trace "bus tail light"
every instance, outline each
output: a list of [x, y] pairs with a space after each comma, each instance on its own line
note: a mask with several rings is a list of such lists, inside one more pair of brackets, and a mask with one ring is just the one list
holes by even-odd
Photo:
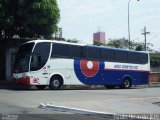
[[30, 77], [26, 76], [23, 78], [22, 79], [22, 84], [26, 85], [30, 85]]
[[13, 81], [15, 85], [16, 84], [25, 85], [30, 85], [30, 77], [26, 76], [25, 77], [17, 79]]

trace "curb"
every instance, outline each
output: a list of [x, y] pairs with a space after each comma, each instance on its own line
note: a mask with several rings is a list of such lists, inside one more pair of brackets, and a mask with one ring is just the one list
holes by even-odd
[[52, 111], [67, 112], [71, 113], [72, 114], [80, 114], [90, 116], [94, 116], [107, 119], [107, 120], [111, 120], [115, 118], [115, 115], [112, 113], [108, 113], [104, 112], [94, 111], [83, 109], [76, 108], [63, 106], [59, 106], [51, 104], [47, 104], [41, 103], [39, 106], [39, 108], [44, 109], [51, 109]]
[[[58, 106], [50, 103], [48, 104], [41, 103], [39, 106], [39, 108], [44, 109], [49, 109], [53, 111], [63, 112], [67, 112], [73, 114], [79, 114], [89, 116], [94, 116], [100, 119], [103, 118], [101, 119], [112, 120], [129, 120], [127, 119], [136, 120], [151, 120], [150, 117], [152, 116], [148, 115], [144, 114], [145, 115], [136, 114], [138, 115], [130, 114], [120, 114], [108, 113], [104, 112], [94, 111], [83, 109], [76, 108], [63, 106]], [[156, 120], [155, 118], [154, 120]]]

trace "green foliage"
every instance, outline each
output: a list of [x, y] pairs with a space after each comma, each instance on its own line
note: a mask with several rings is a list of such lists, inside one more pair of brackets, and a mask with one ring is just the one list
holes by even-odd
[[142, 51], [143, 50], [143, 46], [142, 45], [138, 45], [136, 48], [136, 51]]
[[[119, 38], [121, 39], [110, 39], [108, 43], [108, 44], [105, 45], [108, 46], [116, 48], [128, 49], [129, 46], [128, 39], [124, 38]], [[145, 46], [144, 43], [134, 42], [130, 41], [130, 47], [132, 50], [143, 51], [144, 51]], [[153, 49], [151, 49], [151, 46], [154, 46], [150, 43], [147, 43], [147, 51], [152, 52], [153, 52]]]
[[[134, 42], [134, 49], [138, 51], [145, 51], [145, 44], [143, 43]], [[150, 43], [147, 43], [146, 47], [147, 46], [146, 50], [147, 48], [147, 51], [151, 52], [155, 51], [150, 47], [154, 46]]]
[[77, 43], [80, 41], [76, 39], [67, 39], [66, 42]]
[[93, 45], [101, 46], [102, 45], [106, 45], [102, 43], [97, 41], [93, 41]]
[[56, 0], [0, 0], [0, 38], [11, 38], [16, 35], [17, 35], [21, 38], [39, 38], [37, 37], [51, 38], [51, 36], [57, 29], [57, 23], [59, 22], [60, 16], [58, 5]]
[[116, 48], [120, 48], [127, 49], [128, 47], [128, 40], [125, 38], [122, 38], [118, 39], [110, 39], [107, 45], [108, 46]]
[[151, 67], [159, 67], [160, 65], [160, 54], [158, 53], [150, 53], [150, 61]]

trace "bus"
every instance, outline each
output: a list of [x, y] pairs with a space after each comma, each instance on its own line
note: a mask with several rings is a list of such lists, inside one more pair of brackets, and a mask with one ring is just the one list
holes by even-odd
[[82, 44], [63, 42], [51, 40], [35, 40], [24, 43], [18, 49], [15, 60], [13, 74], [13, 83], [30, 86], [35, 86], [39, 89], [44, 89], [47, 85], [51, 89], [55, 90], [59, 89], [64, 85], [103, 85], [107, 88], [113, 88], [116, 86], [123, 88], [129, 88], [133, 85], [139, 85], [148, 84], [148, 81], [150, 69], [150, 64], [149, 53], [142, 51], [137, 51], [112, 48], [101, 46], [88, 45]]

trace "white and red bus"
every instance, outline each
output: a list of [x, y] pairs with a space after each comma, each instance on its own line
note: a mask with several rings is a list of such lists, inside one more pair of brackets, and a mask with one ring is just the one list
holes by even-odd
[[48, 86], [52, 89], [60, 89], [62, 85], [103, 85], [107, 88], [114, 88], [115, 86], [119, 86], [123, 88], [128, 88], [133, 85], [137, 85], [148, 84], [148, 80], [150, 69], [150, 65], [149, 54], [146, 52], [142, 52], [127, 50], [117, 49], [105, 47], [100, 46], [86, 45], [71, 43], [57, 41], [45, 40], [33, 40], [35, 41], [30, 41], [21, 45], [18, 50], [15, 61], [14, 68], [13, 78], [13, 82], [17, 84], [28, 85], [35, 85], [38, 89], [43, 89]]

